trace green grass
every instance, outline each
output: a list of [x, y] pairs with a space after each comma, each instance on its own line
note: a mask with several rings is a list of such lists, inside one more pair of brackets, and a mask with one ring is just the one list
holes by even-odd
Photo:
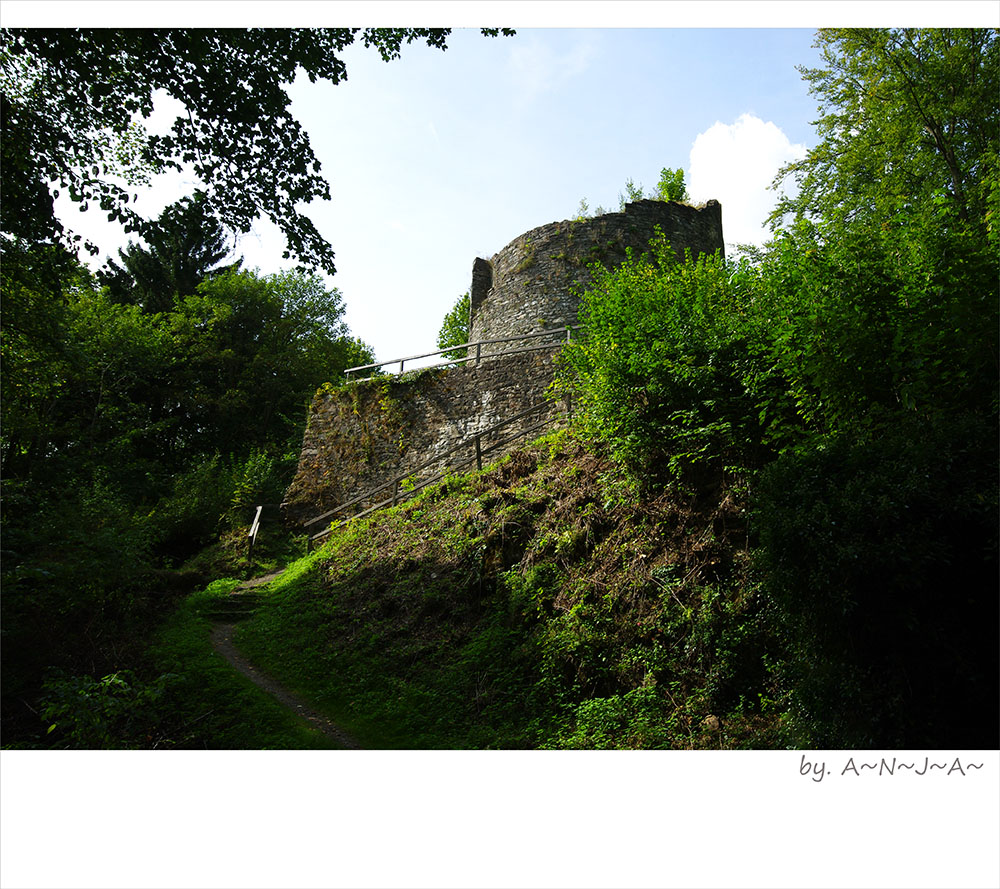
[[[728, 487], [703, 502], [677, 491], [653, 504], [630, 502], [600, 483], [609, 466], [560, 432], [480, 472], [452, 478], [400, 506], [335, 529], [323, 549], [291, 565], [257, 613], [239, 627], [236, 640], [248, 657], [372, 748], [701, 747], [774, 747], [778, 718], [761, 710], [770, 682], [760, 656], [769, 642], [754, 619], [760, 598], [748, 579], [739, 510]], [[714, 534], [728, 520], [734, 534]], [[722, 730], [705, 729], [721, 718]]]
[[[466, 700], [464, 666], [484, 655], [477, 649], [490, 634], [482, 627], [465, 644], [452, 645], [436, 619], [421, 623], [418, 615], [455, 614], [454, 573], [420, 564], [408, 565], [379, 596], [378, 553], [368, 545], [371, 526], [395, 520], [390, 514], [353, 526], [322, 551], [298, 562], [274, 585], [266, 607], [239, 628], [236, 641], [254, 662], [304, 697], [367, 746], [380, 749], [495, 746], [496, 734], [477, 725]], [[337, 571], [337, 588], [331, 593], [321, 581]], [[359, 598], [370, 597], [363, 617], [356, 610]], [[462, 544], [453, 537], [447, 544], [461, 552]], [[413, 545], [404, 532], [400, 546]]]
[[211, 623], [203, 614], [212, 611], [239, 581], [229, 579], [213, 582], [208, 588], [187, 597], [163, 629], [150, 654], [155, 669], [175, 677], [167, 686], [167, 697], [161, 707], [167, 733], [164, 746], [221, 749], [329, 749], [338, 746], [240, 674], [212, 649], [210, 639]]

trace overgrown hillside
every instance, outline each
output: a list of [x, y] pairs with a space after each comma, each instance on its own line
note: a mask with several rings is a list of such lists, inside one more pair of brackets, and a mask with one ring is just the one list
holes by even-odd
[[[984, 509], [979, 525], [967, 510], [939, 511], [952, 495], [958, 504], [980, 454], [948, 454], [948, 470], [925, 486], [905, 477], [922, 468], [901, 455], [900, 469], [873, 486], [854, 456], [830, 454], [843, 473], [819, 474], [805, 460], [797, 490], [765, 474], [754, 483], [728, 473], [693, 475], [651, 497], [635, 498], [611, 463], [566, 431], [544, 438], [481, 472], [453, 478], [406, 504], [337, 528], [324, 549], [304, 560], [237, 634], [237, 642], [254, 662], [311, 701], [369, 746], [412, 748], [641, 748], [990, 747], [996, 734], [991, 665], [995, 658], [988, 586], [995, 557], [979, 554], [991, 519]], [[930, 528], [927, 548], [911, 553], [909, 544]]]
[[811, 748], [991, 748], [998, 742], [998, 291], [1000, 276], [999, 44], [993, 31], [832, 29], [817, 35], [825, 67], [802, 72], [820, 105], [819, 145], [778, 174], [799, 186], [774, 210], [775, 238], [763, 249], [681, 262], [663, 237], [613, 270], [592, 266], [593, 282], [581, 296], [582, 335], [562, 348], [556, 388], [573, 394], [575, 438], [559, 438], [367, 523], [339, 530], [311, 577], [291, 586], [242, 632], [251, 657], [352, 721], [379, 744], [411, 746], [791, 746]]
[[697, 489], [669, 491], [649, 502], [620, 501], [602, 478], [611, 466], [561, 431], [482, 471], [451, 479], [411, 502], [339, 528], [307, 573], [280, 589], [238, 633], [237, 641], [254, 662], [330, 711], [339, 722], [372, 745], [398, 747], [672, 747], [771, 746], [785, 741], [778, 710], [769, 705], [773, 682], [762, 657], [774, 644], [760, 617], [764, 602], [751, 578], [744, 490], [735, 479], [704, 479]]

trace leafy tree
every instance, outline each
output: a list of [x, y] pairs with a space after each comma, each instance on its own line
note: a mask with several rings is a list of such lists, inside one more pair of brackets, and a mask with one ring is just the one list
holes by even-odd
[[624, 194], [619, 193], [619, 210], [624, 211], [626, 204], [632, 202], [642, 200], [644, 196], [642, 185], [636, 185], [631, 178], [626, 180]]
[[3, 298], [0, 306], [0, 395], [2, 458], [3, 475], [20, 474], [35, 454], [44, 451], [51, 405], [64, 383], [64, 368], [68, 359], [65, 344], [66, 309], [62, 285], [74, 275], [79, 265], [74, 257], [59, 246], [33, 247], [21, 241], [7, 243], [0, 269]]
[[[14, 305], [4, 305], [4, 396], [3, 407], [4, 471], [7, 477], [32, 478], [36, 483], [88, 473], [102, 466], [113, 468], [120, 479], [136, 473], [139, 486], [159, 454], [171, 398], [168, 392], [173, 362], [171, 339], [163, 326], [134, 306], [115, 304], [82, 267], [77, 267], [59, 294], [33, 292], [23, 287], [10, 287]], [[20, 311], [26, 304], [35, 311], [31, 325], [21, 323]]]
[[779, 201], [771, 219], [776, 224], [787, 213], [810, 215], [832, 226], [862, 222], [875, 231], [904, 228], [913, 217], [943, 207], [953, 219], [985, 228], [991, 209], [994, 226], [997, 207], [998, 148], [997, 135], [1000, 124], [1000, 45], [996, 30], [948, 29], [825, 29], [818, 32], [816, 42], [826, 67], [799, 70], [820, 102], [821, 117], [816, 123], [820, 141], [804, 158], [781, 169], [775, 183], [793, 178], [798, 190]]
[[[294, 256], [304, 264], [334, 273], [333, 250], [298, 206], [315, 198], [329, 199], [330, 193], [306, 134], [291, 113], [286, 89], [301, 68], [310, 79], [338, 83], [347, 76], [341, 53], [358, 39], [388, 60], [399, 57], [403, 45], [417, 40], [445, 50], [450, 29], [351, 29], [107, 30], [53, 29], [0, 31], [0, 99], [3, 188], [0, 230], [33, 242], [79, 243], [80, 238], [65, 231], [53, 212], [53, 196], [63, 189], [85, 209], [92, 203], [130, 231], [142, 231], [142, 221], [131, 207], [132, 189], [154, 173], [190, 164], [205, 187], [207, 205], [230, 229], [245, 233], [260, 214], [266, 215], [283, 230], [287, 242], [286, 257]], [[183, 103], [184, 109], [167, 135], [149, 135], [139, 119], [150, 115], [158, 90]], [[483, 33], [495, 37], [499, 29], [483, 29]]]
[[206, 211], [204, 195], [198, 192], [193, 197], [185, 198], [166, 208], [158, 219], [149, 224], [143, 232], [148, 248], [130, 241], [126, 249], [119, 251], [122, 267], [110, 259], [106, 269], [97, 275], [118, 301], [138, 304], [147, 312], [170, 311], [177, 296], [193, 294], [201, 281], [212, 273], [239, 267], [240, 261], [223, 268], [218, 264], [231, 253], [231, 249], [221, 224]]
[[[467, 292], [460, 296], [452, 308], [445, 316], [438, 334], [437, 341], [438, 349], [446, 349], [468, 343], [470, 334], [470, 294]], [[446, 353], [444, 357], [452, 360], [466, 357], [462, 350], [455, 350]]]
[[650, 196], [662, 201], [672, 201], [685, 202], [690, 199], [685, 185], [683, 167], [672, 170], [664, 167], [661, 171], [661, 176], [655, 194]]
[[337, 377], [346, 367], [372, 360], [370, 350], [351, 337], [342, 319], [344, 307], [340, 291], [327, 287], [319, 276], [288, 272], [265, 276], [249, 271], [232, 270], [202, 281], [195, 293], [179, 300], [176, 310], [164, 317], [176, 350], [172, 387], [176, 425], [173, 443], [180, 453], [248, 454], [253, 447], [275, 446], [281, 454], [300, 437], [308, 403], [319, 384]]
[[[827, 747], [977, 747], [997, 736], [997, 657], [983, 626], [997, 626], [997, 415], [1000, 398], [996, 347], [998, 258], [996, 225], [997, 43], [994, 31], [821, 31], [828, 68], [803, 72], [826, 102], [819, 147], [782, 174], [797, 176], [802, 191], [782, 201], [773, 219], [796, 214], [765, 249], [736, 261], [679, 263], [654, 243], [651, 257], [596, 275], [581, 309], [587, 335], [562, 350], [562, 383], [574, 386], [577, 424], [586, 435], [602, 442], [635, 487], [707, 490], [736, 475], [749, 483], [759, 574], [769, 605], [764, 617], [782, 648], [768, 654], [793, 745]], [[983, 714], [974, 726], [962, 717], [969, 711]]]
[[7, 479], [31, 479], [37, 485], [111, 469], [123, 494], [133, 503], [154, 500], [170, 486], [170, 478], [202, 456], [218, 453], [244, 459], [255, 447], [284, 455], [300, 435], [307, 404], [317, 386], [341, 373], [345, 367], [370, 360], [371, 350], [352, 337], [343, 323], [343, 298], [317, 277], [288, 273], [264, 277], [233, 270], [206, 280], [189, 296], [180, 298], [172, 311], [150, 315], [136, 306], [117, 304], [79, 266], [58, 294], [5, 280], [5, 314], [12, 304], [34, 310], [31, 324], [3, 324], [3, 470]]
[[[216, 537], [227, 521], [243, 521], [243, 507], [252, 500], [275, 503], [294, 469], [309, 398], [323, 381], [337, 377], [345, 367], [371, 360], [370, 350], [351, 336], [343, 322], [343, 298], [317, 277], [291, 273], [269, 276], [234, 269], [208, 278], [166, 312], [152, 314], [114, 301], [73, 258], [63, 263], [62, 281], [47, 278], [56, 266], [47, 255], [38, 260], [46, 274], [34, 273], [33, 252], [14, 246], [3, 266], [4, 288], [2, 438], [3, 464], [3, 571], [4, 696], [34, 694], [45, 666], [61, 666], [70, 671], [118, 669], [121, 656], [155, 606], [153, 566], [185, 558]], [[6, 314], [14, 306], [18, 310], [10, 325]]]

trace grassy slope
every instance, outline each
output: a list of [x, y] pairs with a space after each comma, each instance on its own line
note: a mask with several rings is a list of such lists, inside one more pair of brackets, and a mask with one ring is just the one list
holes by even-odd
[[766, 747], [781, 743], [779, 718], [760, 712], [769, 686], [762, 654], [770, 643], [755, 616], [762, 605], [751, 580], [740, 491], [721, 480], [705, 479], [697, 494], [674, 491], [648, 503], [617, 497], [601, 479], [609, 466], [565, 433], [557, 433], [479, 473], [453, 478], [406, 504], [340, 528], [322, 550], [295, 564], [275, 586], [265, 606], [239, 629], [235, 640], [252, 660], [371, 746], [384, 748], [585, 747]]
[[149, 657], [159, 669], [175, 678], [167, 685], [169, 698], [156, 709], [170, 721], [160, 727], [168, 746], [221, 749], [325, 749], [337, 746], [320, 732], [288, 710], [232, 668], [220, 655], [213, 651], [208, 640], [211, 624], [205, 614], [214, 611], [238, 581], [218, 580], [205, 590], [188, 596], [162, 630]]

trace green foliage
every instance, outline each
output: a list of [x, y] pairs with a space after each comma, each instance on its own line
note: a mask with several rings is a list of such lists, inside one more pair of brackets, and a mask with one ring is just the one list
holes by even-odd
[[49, 487], [8, 478], [3, 481], [4, 519], [3, 595], [0, 599], [4, 668], [2, 674], [4, 695], [32, 695], [38, 688], [44, 668], [51, 665], [71, 671], [96, 664], [114, 669], [117, 658], [127, 652], [135, 654], [131, 639], [156, 608], [154, 587], [144, 566], [150, 561], [152, 542], [146, 528], [135, 518], [126, 497], [106, 472], [88, 479], [71, 476], [52, 480]]
[[174, 477], [172, 487], [141, 520], [157, 543], [157, 552], [175, 558], [182, 558], [198, 548], [211, 544], [221, 533], [239, 527], [245, 530], [256, 505], [278, 502], [274, 492], [280, 483], [276, 480], [275, 460], [260, 452], [254, 452], [244, 462], [236, 457], [224, 458], [217, 453], [199, 458]]
[[152, 682], [144, 682], [125, 669], [96, 679], [90, 676], [77, 676], [55, 673], [46, 680], [42, 702], [41, 717], [48, 725], [47, 734], [58, 741], [53, 746], [74, 749], [118, 749], [154, 747], [163, 740], [160, 736], [156, 707], [163, 698], [166, 684], [177, 677], [171, 674], [162, 674]]
[[[287, 88], [301, 69], [314, 83], [318, 78], [336, 84], [347, 76], [342, 52], [359, 38], [387, 60], [399, 57], [402, 45], [418, 40], [444, 50], [450, 29], [352, 29], [104, 30], [64, 29], [0, 31], [0, 90], [5, 191], [0, 226], [5, 233], [37, 242], [60, 240], [76, 244], [53, 214], [49, 182], [86, 208], [92, 203], [131, 232], [142, 230], [142, 221], [132, 208], [132, 186], [147, 181], [151, 174], [193, 163], [194, 174], [206, 187], [206, 203], [230, 229], [245, 233], [261, 213], [273, 220], [287, 237], [287, 253], [306, 265], [334, 273], [333, 250], [298, 207], [316, 198], [329, 199], [329, 189], [304, 131], [290, 112]], [[161, 91], [185, 106], [167, 135], [151, 135], [135, 118], [152, 114], [154, 95]], [[495, 37], [498, 29], [484, 29], [484, 33]]]
[[803, 747], [981, 747], [994, 743], [997, 735], [997, 684], [995, 631], [997, 623], [996, 473], [997, 450], [994, 424], [972, 415], [932, 421], [910, 417], [866, 440], [831, 435], [807, 451], [786, 454], [769, 466], [757, 487], [756, 521], [761, 537], [760, 559], [786, 644], [784, 670], [793, 731]]
[[529, 238], [525, 243], [523, 255], [521, 260], [516, 267], [516, 271], [522, 272], [533, 266], [536, 261], [534, 245]]
[[232, 508], [236, 511], [245, 512], [264, 502], [278, 502], [284, 486], [276, 485], [274, 476], [275, 460], [262, 452], [253, 452], [238, 469], [231, 499]]
[[654, 197], [662, 201], [670, 201], [685, 202], [689, 200], [689, 195], [684, 180], [684, 172], [682, 167], [675, 170], [663, 167]]
[[164, 697], [152, 710], [160, 726], [161, 746], [194, 749], [327, 749], [336, 745], [233, 669], [212, 649], [209, 639], [210, 622], [204, 614], [216, 610], [227, 601], [237, 582], [231, 579], [221, 579], [186, 597], [160, 630], [151, 646], [148, 661], [150, 674], [170, 676]]
[[625, 194], [619, 193], [619, 207], [620, 211], [624, 211], [627, 203], [638, 201], [644, 199], [644, 193], [641, 185], [636, 185], [630, 177], [625, 184]]
[[982, 232], [997, 175], [997, 132], [1000, 125], [1000, 42], [994, 29], [821, 29], [815, 44], [821, 50], [824, 68], [799, 70], [821, 104], [817, 129], [821, 141], [802, 159], [781, 170], [778, 181], [792, 176], [797, 186], [794, 196], [780, 200], [772, 218], [779, 221], [786, 213], [811, 214], [833, 227], [863, 224], [873, 235], [884, 229], [907, 240], [908, 220], [933, 211], [940, 198], [951, 217]]
[[989, 282], [996, 273], [995, 260], [964, 237], [927, 233], [921, 255], [953, 258], [957, 265], [900, 263], [900, 254], [851, 235], [824, 245], [813, 228], [804, 223], [781, 235], [759, 261], [675, 263], [661, 245], [653, 260], [627, 263], [613, 272], [602, 272], [583, 300], [582, 316], [588, 335], [563, 350], [563, 385], [577, 389], [581, 428], [591, 436], [610, 443], [614, 454], [637, 479], [656, 476], [655, 467], [673, 470], [708, 459], [753, 466], [815, 433], [859, 431], [885, 424], [898, 411], [923, 415], [996, 405], [995, 359], [990, 342], [998, 317]]
[[[171, 569], [228, 528], [242, 525], [255, 502], [277, 503], [293, 469], [309, 400], [319, 385], [374, 357], [343, 325], [343, 299], [316, 276], [292, 272], [268, 276], [218, 266], [226, 252], [224, 229], [244, 233], [262, 212], [284, 229], [290, 254], [306, 265], [333, 271], [333, 251], [298, 207], [329, 192], [306, 137], [290, 113], [286, 89], [298, 71], [336, 83], [346, 74], [339, 52], [358, 39], [389, 61], [414, 39], [444, 50], [448, 30], [404, 29], [173, 31], [9, 30], [0, 31], [0, 118], [3, 172], [0, 355], [0, 454], [3, 482], [3, 702], [37, 699], [46, 665], [64, 668], [72, 678], [51, 689], [69, 743], [103, 743], [116, 728], [118, 701], [143, 710], [143, 681], [125, 678], [184, 578]], [[52, 205], [60, 192], [141, 234], [146, 247], [132, 243], [97, 281], [73, 256], [82, 239], [63, 229]], [[191, 164], [205, 190], [175, 204], [149, 224], [134, 212], [134, 189], [157, 173]], [[155, 93], [178, 99], [184, 106], [170, 133], [153, 137], [138, 121], [152, 113]], [[92, 703], [100, 718], [88, 725], [81, 715]]]
[[206, 454], [236, 454], [243, 460], [253, 449], [271, 449], [281, 455], [298, 446], [307, 403], [321, 382], [370, 357], [370, 349], [351, 337], [342, 321], [343, 298], [318, 278], [289, 273], [267, 276], [232, 270], [206, 280], [195, 293], [179, 299], [172, 311], [151, 315], [134, 306], [116, 304], [80, 269], [67, 273], [59, 293], [10, 276], [10, 299], [5, 298], [2, 354], [4, 367], [3, 452], [5, 476], [26, 477], [111, 464], [122, 481], [134, 487], [137, 499], [162, 489], [170, 476]]
[[[245, 453], [268, 442], [292, 443], [300, 434], [306, 406], [317, 386], [371, 353], [349, 338], [342, 320], [344, 300], [336, 289], [328, 289], [319, 277], [284, 273], [264, 277], [248, 271], [231, 271], [204, 281], [196, 293], [181, 300], [177, 310], [164, 318], [185, 359], [175, 378], [182, 410], [177, 415], [179, 445], [229, 453]], [[252, 426], [246, 423], [248, 415], [255, 417]]]
[[729, 269], [715, 257], [703, 257], [693, 264], [678, 263], [667, 244], [654, 245], [654, 259], [630, 260], [611, 273], [600, 269], [594, 285], [584, 296], [580, 315], [588, 335], [563, 349], [561, 386], [573, 390], [579, 427], [589, 438], [609, 443], [613, 455], [637, 483], [663, 477], [664, 470], [677, 476], [690, 466], [705, 461], [748, 459], [761, 444], [763, 433], [746, 384], [763, 370], [748, 348], [750, 329], [746, 314], [734, 306], [737, 295]]
[[[720, 746], [989, 747], [996, 739], [998, 313], [997, 298], [996, 38], [992, 32], [832, 31], [819, 35], [829, 68], [806, 74], [825, 104], [820, 146], [793, 169], [803, 189], [778, 209], [797, 216], [766, 248], [725, 262], [714, 256], [680, 263], [661, 237], [646, 258], [596, 272], [581, 309], [586, 335], [563, 348], [558, 387], [573, 390], [576, 428], [591, 446], [586, 453], [564, 434], [461, 480], [452, 479], [386, 514], [336, 529], [325, 549], [302, 560], [240, 633], [249, 655], [377, 746], [715, 747]], [[273, 711], [247, 728], [252, 696], [238, 695], [207, 647], [205, 614], [231, 587], [217, 586], [189, 598], [172, 620], [147, 674], [126, 673], [123, 646], [146, 633], [157, 610], [142, 566], [155, 556], [179, 558], [279, 490], [291, 466], [304, 402], [319, 383], [365, 352], [343, 329], [341, 297], [316, 278], [231, 271], [210, 278], [158, 315], [114, 302], [66, 255], [13, 239], [3, 246], [4, 694], [30, 695], [48, 664], [67, 671], [50, 679], [44, 711], [56, 725], [48, 743], [83, 746], [277, 744], [293, 730]], [[23, 129], [32, 75], [22, 66], [14, 122]], [[684, 186], [681, 171], [662, 171], [661, 198]], [[44, 213], [24, 223], [44, 230]]]
[[0, 435], [3, 475], [6, 479], [32, 461], [33, 455], [46, 449], [52, 406], [65, 386], [67, 369], [70, 360], [65, 341], [68, 313], [62, 294], [63, 281], [71, 282], [78, 266], [71, 256], [59, 248], [34, 248], [22, 242], [4, 243], [0, 267], [3, 297], [0, 307], [3, 322], [0, 326], [0, 408], [3, 412]]
[[[597, 272], [593, 288], [583, 296], [584, 337], [563, 349], [560, 386], [574, 391], [578, 429], [614, 457], [629, 485], [652, 496], [664, 490], [703, 490], [734, 473], [750, 481], [758, 537], [762, 624], [738, 645], [716, 650], [720, 694], [734, 672], [748, 669], [743, 651], [769, 648], [770, 707], [782, 709], [787, 742], [809, 747], [976, 746], [995, 742], [997, 728], [995, 651], [981, 627], [996, 625], [998, 368], [996, 355], [998, 255], [992, 213], [998, 191], [995, 152], [998, 43], [992, 31], [821, 31], [826, 68], [804, 73], [824, 103], [820, 146], [783, 173], [796, 175], [801, 191], [780, 203], [774, 219], [792, 211], [797, 217], [767, 248], [724, 263], [712, 258], [678, 264], [656, 243], [652, 258]], [[606, 744], [638, 716], [620, 694], [582, 708], [567, 744]], [[720, 638], [737, 640], [748, 627], [727, 623]], [[975, 727], [962, 714], [981, 713]]]
[[[437, 349], [446, 349], [468, 343], [470, 334], [470, 294], [467, 292], [460, 296], [452, 308], [445, 316], [438, 334], [437, 341]], [[466, 357], [463, 351], [457, 349], [445, 354], [445, 359], [457, 359]]]
[[[624, 212], [627, 203], [646, 199], [685, 202], [689, 201], [689, 196], [684, 180], [684, 173], [683, 168], [671, 169], [663, 167], [657, 187], [647, 195], [641, 185], [637, 185], [630, 179], [626, 180], [624, 194], [619, 193], [619, 211]], [[574, 219], [579, 220], [593, 216], [600, 216], [608, 212], [604, 207], [598, 206], [591, 214], [588, 201], [582, 197]]]
[[113, 301], [78, 264], [52, 248], [32, 248], [15, 241], [4, 246], [1, 355], [3, 363], [0, 438], [3, 461], [3, 617], [4, 697], [37, 693], [45, 666], [58, 666], [74, 674], [109, 675], [138, 653], [161, 609], [171, 603], [151, 569], [174, 566], [233, 527], [246, 527], [257, 503], [277, 503], [294, 470], [309, 398], [324, 380], [371, 356], [369, 349], [347, 334], [341, 296], [316, 278], [289, 273], [267, 277], [231, 270], [208, 280], [166, 312], [152, 313]]
[[573, 714], [571, 725], [558, 740], [558, 746], [564, 749], [633, 749], [669, 747], [679, 725], [670, 719], [669, 700], [651, 685], [638, 687], [625, 693], [602, 698], [591, 698], [578, 705]]
[[[217, 264], [231, 252], [222, 227], [207, 211], [203, 192], [199, 192], [190, 198], [185, 198], [166, 208], [158, 219], [145, 226], [143, 232], [148, 248], [130, 241], [127, 248], [118, 252], [124, 266], [118, 266], [112, 259], [98, 277], [116, 301], [140, 305], [147, 312], [172, 311], [178, 297], [194, 294], [199, 283], [205, 278], [224, 270]], [[224, 269], [238, 268], [241, 260]]]
[[117, 669], [96, 679], [93, 673], [48, 670], [39, 702], [40, 731], [35, 738], [16, 746], [68, 749], [322, 749], [338, 746], [234, 670], [212, 648], [209, 635], [210, 623], [205, 614], [225, 608], [238, 581], [221, 579], [181, 600], [139, 657], [133, 657], [136, 669]]
[[[750, 728], [741, 708], [756, 712], [756, 694], [770, 690], [759, 660], [770, 639], [752, 623], [759, 600], [723, 568], [728, 544], [710, 545], [707, 532], [718, 517], [688, 515], [679, 524], [673, 501], [642, 514], [625, 504], [607, 511], [598, 505], [593, 459], [573, 438], [561, 433], [484, 470], [423, 491], [419, 497], [391, 511], [338, 528], [294, 583], [283, 584], [253, 618], [240, 626], [240, 641], [253, 660], [301, 691], [375, 747], [670, 747], [717, 746], [721, 735], [709, 737], [698, 727], [714, 706], [731, 720], [726, 745], [770, 744], [768, 732]], [[689, 537], [700, 542], [697, 552], [680, 555]]]
[[[663, 254], [601, 274], [583, 302], [587, 336], [563, 350], [562, 385], [574, 387], [578, 428], [615, 458], [632, 486], [653, 495], [669, 483], [700, 488], [727, 471], [751, 477], [770, 625], [787, 646], [773, 664], [787, 695], [789, 738], [804, 746], [960, 746], [983, 743], [995, 730], [995, 710], [978, 735], [958, 714], [996, 697], [995, 676], [985, 638], [969, 646], [979, 626], [995, 624], [997, 374], [991, 343], [997, 326], [996, 259], [962, 233], [918, 231], [924, 255], [950, 257], [955, 266], [913, 261], [848, 231], [837, 243], [823, 243], [810, 225], [802, 223], [779, 237], [756, 261], [673, 263]], [[961, 603], [943, 595], [947, 589], [962, 589]]]

